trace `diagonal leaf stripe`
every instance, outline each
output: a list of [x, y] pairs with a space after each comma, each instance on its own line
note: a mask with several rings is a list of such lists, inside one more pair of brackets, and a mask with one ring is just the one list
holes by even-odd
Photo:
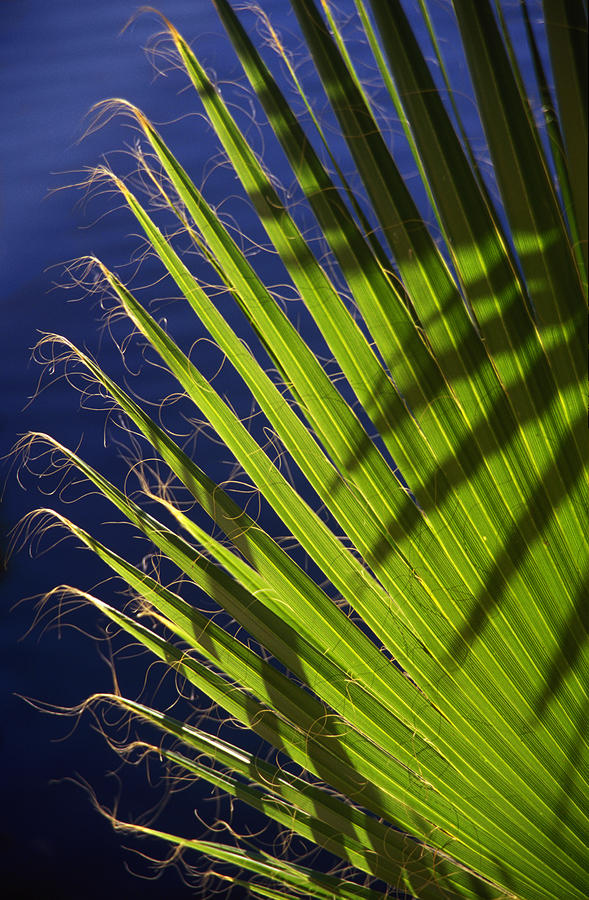
[[[135, 447], [148, 452], [132, 469], [140, 488], [132, 496], [53, 437], [32, 432], [17, 445], [29, 460], [35, 442], [48, 447], [52, 464], [79, 472], [154, 548], [151, 574], [55, 508], [35, 511], [33, 533], [55, 525], [100, 559], [125, 591], [121, 603], [66, 585], [60, 592], [81, 598], [178, 676], [194, 697], [219, 707], [213, 733], [118, 693], [93, 695], [86, 703], [119, 708], [129, 729], [121, 755], [164, 765], [171, 783], [203, 782], [237, 802], [236, 808], [264, 815], [297, 846], [317, 845], [342, 861], [329, 875], [286, 852], [269, 851], [231, 823], [227, 844], [108, 818], [124, 832], [206, 857], [222, 887], [253, 897], [450, 900], [585, 900], [589, 873], [589, 532], [586, 350], [582, 335], [586, 315], [586, 4], [544, 0], [542, 23], [530, 2], [513, 9], [499, 0], [455, 0], [442, 11], [429, 1], [290, 0], [310, 64], [299, 70], [269, 8], [256, 11], [278, 73], [231, 0], [212, 0], [228, 39], [283, 153], [283, 171], [270, 174], [233, 113], [232, 89], [214, 85], [201, 54], [162, 16], [173, 49], [242, 188], [282, 265], [291, 299], [287, 305], [267, 282], [261, 243], [254, 262], [145, 113], [126, 100], [105, 101], [106, 116], [120, 108], [139, 129], [134, 154], [153, 212], [127, 180], [101, 164], [90, 178], [114, 188], [138, 225], [164, 280], [185, 302], [182, 342], [162, 327], [105, 262], [86, 256], [85, 271], [104, 290], [169, 376], [230, 455], [234, 475], [263, 501], [255, 519], [229, 484], [218, 485], [137, 396], [64, 336], [43, 334], [39, 350], [115, 405]], [[206, 380], [198, 341], [185, 353], [193, 325], [215, 344], [251, 406], [253, 427], [237, 415], [218, 378]], [[453, 66], [452, 41], [459, 41], [487, 144], [481, 154], [457, 96], [464, 86]], [[417, 167], [418, 193], [405, 175], [387, 106], [396, 114]], [[257, 754], [238, 746], [246, 728], [256, 736]], [[264, 521], [268, 510], [287, 534], [279, 539]], [[240, 337], [241, 324], [264, 352], [264, 359]], [[530, 84], [545, 107], [537, 114], [527, 93]], [[453, 30], [450, 41], [438, 24], [445, 18]], [[297, 118], [287, 90], [305, 115]], [[527, 52], [534, 71], [520, 68]]]
[[584, 257], [585, 274], [588, 272], [587, 251], [588, 228], [587, 191], [587, 169], [586, 162], [588, 153], [587, 126], [587, 9], [578, 4], [564, 0], [546, 0], [545, 5], [546, 28], [562, 129], [567, 151], [567, 161], [572, 182], [574, 211], [578, 228], [581, 251]]
[[[124, 192], [146, 230], [146, 232], [162, 257], [167, 263], [177, 282], [187, 297], [194, 305], [196, 289], [188, 272], [174, 255], [171, 250], [164, 245], [158, 232], [154, 229], [149, 220], [137, 205], [128, 191], [121, 186]], [[226, 352], [232, 357], [230, 346], [223, 342], [221, 337], [221, 345]], [[219, 341], [219, 331], [217, 330], [212, 332]], [[202, 315], [202, 307], [198, 306], [197, 311]], [[202, 292], [198, 292], [198, 296], [204, 299]], [[329, 498], [324, 496], [324, 500], [329, 504]], [[551, 768], [554, 761], [552, 757], [549, 768]], [[285, 431], [288, 437], [288, 426]], [[304, 461], [299, 463], [304, 467]], [[179, 270], [181, 274], [179, 278], [178, 273]], [[214, 310], [209, 309], [209, 313]], [[559, 749], [555, 747], [557, 753]], [[231, 331], [228, 335], [232, 336]], [[173, 260], [171, 264], [169, 260]], [[280, 423], [276, 423], [279, 427]]]
[[[563, 545], [570, 541], [570, 531], [579, 533], [580, 546], [586, 547], [584, 521], [579, 532], [575, 520], [568, 520], [563, 526], [557, 518], [553, 519], [549, 507], [548, 499], [539, 492], [545, 491], [543, 486], [546, 482], [551, 483], [551, 478], [542, 477], [539, 481], [534, 482], [533, 500], [528, 507], [534, 515], [537, 509], [541, 516], [542, 526], [541, 530], [549, 529], [551, 538], [543, 543], [544, 552], [558, 558], [559, 567], [568, 560], [573, 566], [563, 578], [561, 574], [559, 578], [562, 584], [561, 588], [554, 587], [555, 596], [562, 597], [562, 602], [567, 605], [568, 597], [575, 595], [575, 588], [572, 592], [567, 589], [572, 580], [573, 584], [578, 584], [581, 591], [583, 575], [574, 569], [574, 561], [578, 556], [577, 551], [570, 555], [562, 552]], [[220, 115], [222, 120], [221, 128], [227, 128], [227, 114], [220, 110], [221, 102], [204, 79], [204, 74], [196, 61], [179, 37], [175, 33], [175, 39], [179, 46], [180, 51], [184, 56], [187, 65], [197, 83], [202, 85], [202, 96], [209, 105], [209, 109], [214, 106], [216, 115]], [[537, 579], [537, 601], [543, 609], [542, 614], [550, 619], [552, 611], [551, 606], [545, 603], [546, 593], [545, 587], [547, 577], [551, 580], [554, 576], [549, 569], [544, 569], [540, 576], [537, 572], [537, 558], [525, 577], [526, 582]], [[522, 535], [512, 531], [509, 537], [503, 536], [501, 543], [502, 547], [512, 548], [517, 562], [513, 565], [517, 573], [525, 564], [525, 552], [524, 548], [528, 541]], [[469, 502], [472, 506], [474, 496], [474, 503], [480, 503], [480, 496], [486, 496], [487, 502], [483, 508], [489, 504], [489, 490], [492, 485], [487, 478], [483, 483], [483, 489], [477, 489], [476, 481], [471, 474], [467, 481], [466, 489], [470, 492]], [[494, 521], [490, 524], [496, 528], [498, 523], [502, 524], [510, 514], [509, 509], [517, 508], [522, 502], [522, 497], [520, 493], [507, 506], [501, 497], [500, 501], [503, 508]], [[530, 465], [522, 467], [515, 478], [515, 484], [520, 480], [529, 480]], [[505, 474], [501, 471], [494, 476], [502, 485], [502, 492], [506, 492]], [[575, 477], [575, 489], [580, 490], [581, 483], [579, 478], [581, 467], [578, 467]], [[487, 533], [484, 541], [479, 538], [478, 547], [491, 547]], [[548, 470], [555, 473], [559, 473], [559, 466], [553, 461], [548, 464]], [[248, 174], [255, 162], [250, 153], [247, 170]], [[573, 504], [573, 514], [578, 517], [579, 504]], [[232, 142], [238, 141], [238, 134], [232, 129]], [[533, 465], [537, 454], [530, 452], [530, 459]], [[486, 395], [489, 391], [488, 378], [483, 390]], [[465, 438], [464, 445], [468, 444], [470, 453], [472, 441]], [[300, 140], [296, 145], [296, 151], [299, 158]], [[499, 573], [494, 571], [491, 581], [498, 577]], [[501, 419], [496, 417], [494, 425], [501, 423]], [[273, 205], [276, 206], [279, 201], [274, 197]], [[563, 532], [567, 535], [567, 539], [563, 542]], [[540, 640], [539, 636], [533, 640], [535, 644]], [[502, 414], [507, 411], [502, 403]], [[552, 553], [552, 548], [558, 548], [558, 552]], [[280, 133], [284, 133], [286, 129], [281, 129]], [[418, 258], [424, 254], [415, 254]], [[534, 433], [534, 442], [538, 438]], [[576, 428], [581, 423], [579, 418]], [[261, 97], [267, 96], [265, 91]], [[243, 182], [247, 187], [247, 179]], [[523, 458], [520, 450], [519, 458]], [[265, 177], [261, 173], [258, 177]], [[514, 458], [511, 454], [510, 462]], [[517, 454], [514, 459], [519, 459]], [[473, 468], [471, 463], [468, 468]], [[445, 408], [444, 412], [450, 411]], [[480, 458], [484, 458], [482, 453]]]
[[[86, 357], [77, 350], [78, 355], [90, 370], [104, 385], [150, 439], [154, 446], [159, 447], [165, 459], [192, 490], [196, 497], [202, 499], [202, 491], [195, 487], [202, 478], [197, 469], [173, 444], [137, 407], [122, 391], [118, 388]], [[236, 517], [236, 509], [218, 488], [214, 495], [216, 511], [224, 510], [227, 521], [239, 524], [248, 538], [249, 547], [245, 550], [246, 554], [267, 577], [273, 578], [273, 569], [268, 569], [263, 556], [252, 554], [253, 548], [264, 549], [259, 544], [260, 532], [247, 517], [242, 514], [240, 522]], [[367, 682], [363, 665], [353, 664], [350, 657], [343, 658], [344, 670], [353, 674], [354, 678], [361, 678], [369, 689], [373, 689], [374, 675], [379, 669], [378, 656], [367, 652], [373, 649], [369, 642], [362, 641], [362, 635], [357, 635], [356, 640], [362, 648], [361, 657], [367, 665], [367, 671], [374, 673]], [[207, 535], [182, 516], [181, 520], [197, 539], [211, 550], [217, 542], [210, 542]], [[288, 581], [280, 580], [277, 586], [284, 599], [289, 598], [289, 604], [300, 605], [297, 593], [293, 594]], [[303, 612], [302, 617], [293, 623], [297, 629], [305, 629], [308, 615]], [[238, 615], [234, 607], [229, 610], [251, 629], [251, 625]], [[284, 605], [279, 605], [276, 610], [283, 618], [286, 612]], [[187, 480], [185, 472], [194, 471], [194, 481]], [[410, 711], [413, 702], [410, 695], [404, 701]], [[227, 530], [224, 520], [217, 515], [216, 522]], [[308, 594], [310, 586], [308, 579], [302, 583]], [[382, 683], [380, 689], [382, 697], [386, 696], [386, 687]], [[226, 563], [235, 557], [223, 553]], [[247, 545], [239, 542], [234, 538], [243, 551]], [[434, 721], [434, 734], [438, 733], [439, 727]], [[210, 482], [208, 486], [209, 496], [213, 500]], [[270, 549], [274, 557], [277, 547]], [[395, 705], [394, 695], [391, 699], [393, 709]], [[285, 558], [282, 553], [279, 558], [284, 562]], [[288, 664], [293, 668], [293, 663], [289, 659]], [[270, 646], [275, 652], [276, 644]], [[314, 601], [316, 610], [317, 597]], [[299, 585], [301, 572], [298, 576]]]
[[[223, 688], [224, 680], [171, 644], [124, 614], [88, 594], [81, 593], [107, 616], [174, 668], [190, 682], [204, 691], [235, 717], [264, 737], [285, 750], [295, 761], [304, 754], [304, 746], [307, 741], [317, 745], [312, 764], [307, 760], [307, 768], [319, 775], [327, 757], [333, 753], [334, 737], [341, 744], [351, 763], [330, 775], [332, 782], [337, 787], [348, 779], [354, 780], [354, 763], [361, 762], [355, 777], [364, 770], [367, 774], [380, 771], [378, 765], [374, 765], [369, 757], [374, 754], [362, 754], [353, 732], [345, 733], [331, 720], [325, 719], [319, 727], [305, 735], [293, 733], [287, 723], [277, 720], [271, 709], [246, 698], [244, 693], [233, 688], [229, 693]], [[374, 810], [381, 803], [372, 791], [356, 784], [352, 794], [361, 804], [368, 795]], [[390, 789], [391, 779], [385, 777], [381, 766], [380, 777], [373, 782], [374, 786], [384, 785], [384, 798]], [[415, 812], [411, 816], [413, 829], [419, 821], [417, 810], [421, 804], [414, 799]], [[461, 847], [460, 856], [469, 857], [468, 849]], [[456, 844], [450, 844], [454, 850]]]
[[[103, 487], [104, 483], [104, 479], [98, 479], [96, 473], [93, 473], [91, 469], [84, 465], [77, 459], [77, 465], [83, 465], [83, 471], [91, 477], [99, 486]], [[125, 511], [124, 507], [129, 505], [128, 502], [124, 502], [119, 494], [119, 498], [118, 505]], [[111, 498], [119, 493], [113, 491], [112, 487], [108, 488]], [[171, 553], [169, 546], [162, 545], [164, 549]], [[144, 531], [145, 529], [145, 518], [142, 525]], [[74, 454], [69, 454], [71, 459]], [[137, 515], [137, 511], [135, 511], [135, 515]], [[153, 533], [149, 535], [153, 537]], [[176, 539], [176, 546], [178, 542]], [[159, 546], [162, 546], [161, 542]]]
[[190, 295], [189, 294], [189, 296], [190, 296]]
[[[386, 827], [375, 819], [365, 815], [358, 809], [278, 767], [202, 731], [134, 701], [115, 695], [97, 695], [96, 700], [111, 702], [126, 709], [165, 732], [174, 735], [185, 745], [227, 770], [232, 770], [271, 796], [283, 798], [293, 812], [307, 813], [316, 820], [314, 827], [325, 822], [334, 829], [335, 834], [355, 836], [363, 835], [364, 847], [368, 847], [365, 864], [358, 867], [371, 871], [376, 863], [375, 856], [380, 853], [394, 866], [394, 879], [399, 878], [399, 871], [410, 873], [413, 883], [419, 885], [420, 896], [436, 898], [441, 890], [445, 890], [444, 897], [452, 896], [452, 889], [445, 885], [443, 889], [439, 880], [440, 869], [446, 869], [444, 877], [449, 878], [450, 860], [443, 864], [430, 858], [425, 847], [420, 845], [420, 854], [407, 854], [407, 836]], [[469, 896], [467, 874], [456, 869], [451, 878], [460, 882], [459, 897], [466, 891]]]

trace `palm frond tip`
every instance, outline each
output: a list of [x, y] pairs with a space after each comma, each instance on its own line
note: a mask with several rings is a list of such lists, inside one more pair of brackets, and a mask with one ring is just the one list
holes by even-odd
[[[196, 586], [243, 629], [237, 638], [176, 590], [136, 566], [57, 511], [56, 520], [96, 554], [142, 601], [136, 615], [81, 591], [101, 612], [279, 753], [271, 761], [130, 698], [106, 698], [161, 734], [162, 745], [139, 744], [184, 775], [207, 780], [284, 828], [341, 858], [350, 874], [329, 874], [245, 843], [236, 846], [117, 823], [228, 865], [236, 885], [245, 870], [252, 897], [374, 898], [405, 893], [421, 899], [460, 898], [582, 899], [589, 882], [588, 751], [587, 363], [583, 338], [586, 318], [586, 45], [579, 37], [587, 22], [583, 4], [545, 0], [542, 34], [524, 0], [521, 12], [547, 125], [537, 123], [501, 4], [454, 0], [454, 13], [492, 163], [492, 178], [480, 163], [451, 90], [457, 87], [427, 2], [412, 3], [410, 19], [399, 0], [357, 0], [349, 10], [382, 79], [378, 108], [349, 47], [351, 30], [328, 0], [290, 2], [341, 135], [331, 139], [271, 22], [274, 47], [287, 65], [276, 78], [227, 0], [214, 0], [220, 19], [282, 149], [327, 253], [322, 259], [200, 60], [166, 19], [172, 44], [288, 278], [307, 325], [303, 329], [265, 281], [231, 229], [209, 204], [145, 113], [128, 103], [144, 144], [140, 164], [150, 186], [221, 284], [214, 292], [129, 186], [108, 169], [103, 171], [130, 210], [165, 272], [235, 371], [279, 449], [276, 459], [200, 369], [198, 354], [187, 354], [102, 261], [95, 266], [114, 299], [230, 453], [237, 467], [291, 536], [293, 552], [226, 486], [217, 486], [193, 456], [90, 356], [59, 337], [74, 361], [106, 392], [170, 473], [160, 491], [142, 474], [143, 498], [131, 497], [71, 450], [45, 435], [51, 449], [80, 471], [150, 542], [183, 583]], [[401, 173], [380, 115], [384, 96], [402, 123], [422, 185], [418, 196]], [[237, 332], [230, 296], [260, 345], [250, 351]], [[184, 486], [194, 505], [174, 502], [171, 481]], [[428, 31], [435, 44], [436, 76], [423, 48]], [[344, 139], [353, 173], [337, 160]], [[330, 361], [313, 351], [317, 333]], [[311, 115], [298, 120], [291, 106], [301, 106]], [[265, 354], [274, 369], [268, 373], [258, 359]]]

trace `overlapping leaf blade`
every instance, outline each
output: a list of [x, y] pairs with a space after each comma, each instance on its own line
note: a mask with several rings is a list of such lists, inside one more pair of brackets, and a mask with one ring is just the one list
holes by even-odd
[[[278, 388], [231, 328], [174, 247], [127, 186], [107, 169], [162, 264], [243, 381], [279, 441], [330, 515], [327, 523], [295, 489], [201, 372], [112, 272], [97, 264], [117, 301], [312, 561], [363, 626], [351, 622], [325, 591], [88, 356], [57, 337], [115, 401], [230, 542], [213, 536], [143, 476], [143, 495], [179, 528], [165, 525], [68, 449], [46, 437], [177, 567], [247, 631], [277, 666], [58, 513], [56, 518], [132, 588], [155, 623], [152, 629], [108, 603], [83, 593], [98, 609], [236, 718], [321, 781], [292, 775], [143, 705], [118, 697], [110, 699], [182, 744], [159, 749], [169, 764], [224, 789], [289, 829], [330, 849], [363, 872], [422, 897], [582, 898], [587, 876], [589, 762], [586, 689], [589, 678], [587, 551], [588, 518], [584, 482], [588, 452], [584, 420], [587, 368], [579, 333], [586, 311], [575, 239], [587, 231], [580, 204], [584, 57], [577, 33], [587, 18], [558, 0], [545, 3], [559, 114], [557, 169], [566, 181], [561, 204], [526, 97], [508, 32], [487, 1], [456, 0], [454, 6], [505, 208], [496, 211], [453, 104], [454, 126], [400, 0], [354, 3], [412, 148], [444, 243], [436, 243], [390, 153], [329, 0], [291, 0], [371, 208], [368, 215], [336, 164], [341, 192], [227, 0], [214, 2], [363, 322], [359, 324], [320, 263], [190, 46], [166, 20], [174, 45], [239, 178], [347, 384], [339, 390], [145, 114], [127, 103], [162, 171], [140, 156], [142, 168], [243, 312], [284, 382]], [[251, 884], [251, 896], [376, 897], [383, 894], [267, 855], [137, 827], [134, 831], [176, 843], [266, 879]], [[373, 217], [391, 251], [366, 230]], [[306, 92], [288, 61], [288, 69], [307, 107]], [[313, 112], [314, 129], [325, 147], [326, 133]], [[433, 28], [427, 6], [419, 4], [426, 24]], [[362, 411], [347, 405], [350, 390]], [[548, 91], [537, 59], [541, 90]]]

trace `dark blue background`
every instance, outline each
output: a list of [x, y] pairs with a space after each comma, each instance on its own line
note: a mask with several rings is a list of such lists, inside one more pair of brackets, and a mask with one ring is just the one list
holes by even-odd
[[[156, 122], [168, 122], [199, 108], [194, 94], [178, 95], [187, 82], [177, 71], [158, 78], [142, 49], [161, 26], [153, 15], [140, 16], [122, 35], [118, 34], [139, 5], [133, 0], [103, 2], [26, 0], [4, 0], [0, 6], [0, 55], [1, 185], [0, 202], [3, 335], [1, 341], [2, 453], [7, 453], [18, 435], [31, 429], [50, 432], [71, 447], [81, 440], [84, 456], [115, 478], [124, 472], [112, 444], [103, 448], [104, 414], [81, 410], [79, 396], [60, 380], [27, 407], [27, 399], [35, 393], [40, 371], [29, 358], [39, 330], [62, 333], [97, 353], [112, 374], [122, 373], [120, 358], [105, 335], [100, 342], [101, 311], [94, 299], [69, 302], [85, 293], [53, 287], [68, 282], [62, 263], [91, 252], [115, 267], [125, 262], [139, 245], [130, 217], [116, 211], [99, 218], [117, 203], [105, 197], [80, 205], [83, 194], [73, 188], [47, 193], [81, 180], [83, 168], [100, 162], [102, 154], [131, 142], [135, 136], [118, 121], [79, 142], [89, 121], [85, 117], [92, 104], [106, 97], [123, 96], [143, 107]], [[70, 541], [33, 559], [25, 549], [12, 554], [1, 583], [0, 683], [2, 687], [0, 873], [3, 897], [81, 898], [187, 896], [178, 872], [168, 869], [156, 883], [128, 874], [126, 865], [142, 875], [154, 874], [149, 864], [120, 847], [125, 841], [93, 808], [86, 792], [64, 780], [79, 775], [90, 783], [102, 802], [111, 807], [120, 791], [116, 778], [104, 775], [120, 765], [86, 715], [71, 735], [74, 720], [39, 713], [15, 694], [63, 706], [77, 704], [92, 692], [112, 689], [112, 679], [93, 642], [71, 626], [99, 634], [98, 618], [88, 611], [64, 616], [65, 627], [55, 628], [55, 615], [26, 635], [34, 617], [34, 600], [27, 600], [63, 582], [90, 589], [104, 577], [104, 570]], [[165, 0], [158, 5], [215, 66], [220, 46], [218, 25], [211, 3], [191, 0]], [[195, 118], [167, 132], [184, 162], [198, 177], [215, 151], [208, 130]], [[14, 470], [8, 475], [1, 512], [4, 535], [28, 509], [60, 502], [40, 494], [36, 479], [24, 476], [25, 491], [16, 483]], [[127, 769], [120, 810], [132, 817], [142, 814], [162, 796], [161, 788], [146, 788], [145, 771]], [[202, 836], [203, 829], [192, 812], [197, 804], [205, 821], [215, 822], [217, 805], [202, 803], [202, 791], [182, 794], [174, 806], [180, 832]], [[86, 525], [113, 517], [106, 505], [90, 501], [68, 509], [70, 516]], [[139, 673], [122, 663], [123, 688], [137, 694]], [[132, 164], [115, 152], [111, 164], [124, 173]], [[128, 528], [124, 536], [132, 558], [137, 559]], [[154, 844], [144, 850], [165, 856], [165, 847]], [[108, 589], [95, 593], [108, 599]]]
[[[166, 123], [165, 136], [199, 185], [207, 174], [207, 197], [218, 203], [237, 189], [228, 171], [216, 168], [216, 145], [200, 117], [198, 103], [183, 74], [173, 70], [158, 78], [141, 49], [161, 26], [153, 15], [140, 16], [121, 36], [119, 32], [136, 9], [135, 0], [58, 0], [2, 0], [0, 11], [0, 264], [2, 273], [1, 404], [2, 453], [7, 455], [17, 436], [29, 430], [47, 431], [73, 448], [81, 442], [84, 458], [120, 482], [125, 472], [109, 429], [105, 448], [104, 415], [82, 408], [79, 396], [63, 381], [56, 381], [27, 406], [27, 399], [36, 393], [40, 370], [29, 358], [39, 330], [61, 333], [95, 353], [111, 374], [125, 377], [120, 356], [100, 326], [101, 312], [97, 299], [82, 299], [84, 291], [68, 288], [62, 264], [84, 254], [95, 254], [116, 269], [142, 248], [132, 220], [112, 197], [101, 195], [80, 203], [83, 193], [66, 187], [84, 179], [83, 167], [98, 164], [103, 154], [132, 143], [136, 134], [119, 119], [79, 142], [89, 120], [84, 118], [92, 104], [106, 97], [123, 96], [143, 108], [155, 123]], [[90, 635], [100, 635], [97, 617], [87, 610], [65, 615], [59, 628], [55, 611], [29, 633], [34, 617], [34, 599], [63, 581], [90, 590], [104, 578], [104, 569], [70, 540], [51, 550], [49, 537], [40, 543], [44, 555], [31, 555], [26, 548], [12, 554], [1, 582], [0, 683], [3, 698], [0, 725], [1, 780], [0, 877], [9, 897], [79, 898], [187, 896], [177, 871], [168, 869], [156, 883], [127, 874], [125, 864], [145, 876], [151, 871], [147, 862], [121, 849], [122, 840], [94, 810], [86, 793], [66, 780], [77, 775], [89, 782], [101, 801], [111, 806], [120, 791], [116, 778], [105, 775], [119, 764], [86, 714], [72, 733], [73, 719], [41, 714], [16, 694], [59, 706], [74, 706], [92, 692], [112, 689], [111, 675]], [[210, 69], [229, 82], [238, 76], [238, 67], [221, 34], [212, 5], [206, 0], [160, 0], [159, 7], [194, 45]], [[36, 479], [24, 473], [19, 486], [13, 469], [8, 473], [1, 511], [5, 552], [9, 532], [26, 512], [47, 502]], [[216, 802], [194, 787], [178, 796], [160, 821], [186, 834], [203, 835], [193, 811], [196, 806], [206, 822], [216, 821]], [[161, 797], [161, 787], [146, 788], [144, 769], [125, 769], [120, 811], [138, 816]], [[73, 519], [95, 530], [114, 516], [106, 504], [89, 499], [65, 510]], [[183, 306], [170, 304], [161, 308], [187, 348], [202, 334]], [[137, 695], [146, 659], [121, 663], [122, 689]], [[148, 369], [140, 385], [145, 397], [156, 400], [174, 388]], [[110, 541], [135, 561], [142, 556], [128, 529], [107, 531]], [[264, 9], [287, 30], [295, 29], [286, 0], [264, 1]], [[223, 453], [201, 442], [199, 460], [214, 475], [222, 472]], [[406, 172], [412, 169], [396, 125], [391, 125], [391, 137]], [[150, 261], [141, 268], [137, 285], [148, 285], [159, 273]], [[128, 156], [115, 152], [108, 158], [121, 173], [134, 167]], [[204, 368], [214, 372], [220, 359], [203, 344]], [[463, 62], [456, 55], [453, 74], [457, 84], [463, 85]], [[465, 101], [471, 129], [481, 145], [470, 101]], [[160, 691], [160, 703], [173, 694], [169, 679]], [[234, 99], [248, 112], [246, 96], [235, 88]], [[146, 300], [158, 294], [155, 288], [139, 294]], [[448, 9], [441, 3], [438, 12], [442, 25]], [[251, 134], [261, 150], [262, 139], [254, 127]], [[153, 846], [145, 851], [163, 855], [163, 847]], [[273, 270], [269, 280], [281, 280], [280, 269]], [[109, 586], [95, 592], [108, 600]], [[129, 365], [141, 365], [131, 350]], [[56, 485], [48, 480], [40, 485], [51, 491]], [[123, 277], [133, 274], [132, 267], [120, 270]], [[47, 505], [62, 502], [53, 495]], [[506, 9], [516, 15], [516, 3]]]

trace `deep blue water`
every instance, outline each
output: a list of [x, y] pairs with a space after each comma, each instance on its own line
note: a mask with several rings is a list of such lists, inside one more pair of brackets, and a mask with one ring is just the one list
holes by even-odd
[[[141, 16], [123, 35], [118, 34], [139, 5], [134, 0], [86, 1], [4, 0], [0, 7], [1, 225], [2, 311], [6, 329], [2, 338], [2, 453], [7, 453], [18, 435], [32, 429], [50, 432], [74, 447], [83, 435], [83, 453], [114, 478], [118, 473], [103, 445], [104, 415], [81, 411], [78, 396], [60, 382], [26, 407], [27, 399], [35, 393], [40, 369], [29, 360], [38, 330], [62, 333], [96, 351], [101, 313], [93, 301], [69, 302], [76, 293], [53, 287], [55, 282], [67, 282], [62, 263], [90, 251], [115, 266], [127, 259], [138, 242], [125, 237], [136, 229], [116, 212], [93, 224], [113, 203], [99, 200], [82, 208], [80, 191], [68, 189], [47, 193], [81, 180], [81, 170], [100, 161], [101, 155], [132, 140], [129, 130], [117, 122], [80, 142], [91, 105], [106, 97], [123, 96], [144, 107], [157, 122], [172, 120], [186, 112], [188, 94], [178, 96], [186, 81], [176, 73], [157, 78], [142, 49], [160, 26], [153, 15]], [[91, 589], [104, 575], [89, 556], [68, 543], [33, 560], [25, 550], [12, 555], [1, 584], [0, 684], [2, 688], [0, 869], [3, 897], [67, 899], [177, 897], [188, 895], [175, 869], [154, 883], [128, 873], [127, 865], [143, 876], [153, 874], [145, 862], [120, 847], [123, 840], [91, 806], [87, 793], [65, 780], [79, 775], [90, 783], [103, 803], [111, 805], [118, 792], [116, 778], [104, 776], [119, 764], [86, 715], [72, 735], [73, 720], [41, 714], [15, 694], [62, 706], [74, 705], [96, 690], [111, 690], [112, 680], [92, 641], [71, 628], [38, 628], [26, 635], [34, 617], [34, 601], [13, 604], [65, 582]], [[213, 66], [220, 46], [212, 4], [190, 0], [166, 0], [158, 5], [192, 41], [195, 37]], [[16, 483], [13, 470], [7, 481], [1, 513], [4, 535], [26, 511], [51, 500], [40, 494], [35, 479], [26, 478], [26, 492]], [[208, 130], [173, 128], [185, 163], [198, 173], [213, 151]], [[160, 795], [145, 788], [145, 774], [129, 769], [124, 795], [130, 815], [141, 815]], [[203, 833], [192, 811], [203, 800], [185, 795], [175, 812], [186, 833]], [[80, 521], [109, 516], [108, 509], [90, 504], [69, 513]], [[96, 617], [84, 613], [65, 618], [80, 628], [96, 628]], [[122, 366], [106, 339], [102, 359], [116, 373]], [[214, 821], [216, 808], [204, 805], [202, 815]]]
[[[63, 380], [46, 379], [47, 389], [28, 405], [37, 390], [40, 368], [29, 360], [39, 331], [62, 333], [97, 354], [112, 374], [124, 375], [120, 356], [100, 326], [101, 314], [97, 299], [82, 299], [84, 291], [70, 288], [62, 264], [84, 254], [93, 253], [113, 267], [121, 266], [142, 247], [131, 219], [109, 196], [95, 196], [82, 203], [83, 193], [68, 186], [84, 179], [83, 169], [135, 140], [129, 127], [119, 120], [79, 141], [89, 121], [84, 118], [92, 105], [105, 97], [123, 96], [142, 107], [155, 122], [166, 123], [165, 136], [198, 183], [206, 173], [208, 197], [218, 203], [236, 190], [233, 179], [215, 166], [216, 146], [207, 127], [197, 116], [198, 102], [177, 70], [158, 77], [141, 49], [159, 27], [154, 15], [141, 16], [122, 35], [118, 34], [136, 8], [135, 0], [58, 0], [4, 0], [0, 6], [0, 250], [3, 335], [1, 339], [1, 453], [8, 453], [17, 436], [29, 430], [47, 431], [71, 447], [81, 444], [84, 456], [114, 479], [123, 479], [126, 465], [116, 455], [116, 428], [105, 433], [104, 414], [81, 408], [79, 397]], [[167, 870], [156, 883], [129, 874], [125, 865], [144, 876], [151, 872], [146, 862], [120, 848], [124, 842], [94, 810], [86, 793], [66, 780], [78, 776], [87, 781], [105, 804], [112, 804], [119, 791], [117, 779], [104, 774], [118, 767], [118, 759], [92, 727], [92, 717], [85, 715], [72, 733], [73, 720], [39, 713], [17, 695], [60, 706], [74, 706], [92, 692], [112, 689], [112, 678], [92, 639], [79, 632], [98, 633], [95, 615], [85, 611], [64, 615], [61, 628], [54, 612], [31, 632], [35, 598], [63, 581], [89, 590], [104, 578], [103, 569], [70, 541], [50, 550], [51, 540], [46, 538], [37, 557], [22, 549], [12, 555], [1, 583], [0, 681], [3, 713], [0, 723], [1, 780], [0, 873], [9, 898], [138, 898], [187, 896], [176, 870]], [[159, 7], [200, 51], [208, 66], [227, 82], [237, 77], [237, 65], [222, 41], [212, 5], [206, 0], [160, 0]], [[12, 469], [8, 474], [1, 512], [5, 549], [9, 532], [26, 512], [49, 501], [39, 491], [39, 481], [24, 472], [20, 486]], [[172, 820], [180, 832], [203, 834], [193, 812], [196, 805], [205, 820], [215, 822], [216, 805], [195, 789], [176, 798]], [[137, 816], [157, 801], [162, 792], [146, 790], [144, 771], [124, 770], [121, 806]], [[202, 334], [183, 308], [170, 303], [159, 310], [177, 328], [188, 348]], [[66, 509], [71, 518], [89, 526], [113, 518], [107, 506], [91, 499]], [[145, 396], [154, 400], [173, 388], [147, 368], [141, 385]], [[128, 691], [139, 691], [144, 663], [129, 660], [120, 667]], [[263, 8], [287, 29], [294, 28], [284, 0], [264, 1]], [[209, 446], [198, 459], [214, 475], [222, 471], [223, 453]], [[137, 546], [127, 529], [114, 530], [118, 547], [137, 560]], [[203, 366], [214, 372], [219, 361], [213, 350], [202, 344]], [[123, 173], [133, 166], [128, 156], [115, 152], [108, 158]], [[140, 269], [139, 284], [148, 285], [158, 272], [149, 261]], [[247, 99], [237, 90], [234, 96], [248, 112]], [[455, 73], [460, 81], [461, 60], [456, 57]], [[391, 127], [391, 140], [399, 141], [398, 128]], [[158, 294], [156, 288], [142, 292], [147, 299]], [[46, 491], [55, 490], [55, 482], [44, 481]], [[129, 366], [142, 364], [131, 352]], [[167, 682], [162, 689], [163, 698], [173, 689]], [[108, 600], [108, 587], [96, 593]], [[278, 269], [269, 278], [280, 281]]]

